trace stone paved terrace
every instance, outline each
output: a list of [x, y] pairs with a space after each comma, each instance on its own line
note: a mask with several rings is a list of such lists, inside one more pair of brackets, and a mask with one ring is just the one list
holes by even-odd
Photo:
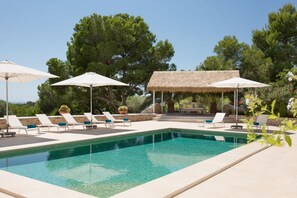
[[[165, 176], [116, 195], [113, 197], [224, 197], [297, 197], [297, 148], [295, 145], [297, 139], [295, 132], [291, 136], [293, 140], [293, 148], [284, 147], [280, 148], [264, 146], [255, 142], [238, 148]], [[24, 131], [12, 138], [0, 138], [0, 152], [10, 150], [75, 141], [82, 140], [133, 133], [166, 128], [177, 128], [196, 129], [216, 131], [228, 131], [233, 132], [238, 130], [230, 130], [230, 124], [226, 124], [223, 128], [200, 127], [194, 122], [139, 121], [133, 123], [131, 127], [126, 127], [121, 124], [117, 124], [115, 128], [105, 128], [104, 125], [99, 125], [97, 129], [91, 130], [82, 130], [78, 127], [74, 130], [58, 133], [54, 129], [37, 134], [37, 131], [30, 131], [28, 135], [24, 135]], [[3, 171], [0, 171], [0, 197], [11, 197], [15, 196], [24, 197], [57, 197], [57, 193], [60, 197], [93, 197], [72, 190], [66, 189]], [[245, 133], [245, 130], [240, 130], [239, 133]]]
[[[215, 115], [207, 114], [182, 114], [178, 113], [166, 114], [158, 114], [144, 113], [136, 114], [138, 113], [134, 113], [130, 114], [113, 114], [116, 120], [117, 119], [129, 118], [132, 121], [141, 121], [154, 120], [166, 121], [189, 122], [196, 122], [197, 119], [210, 119]], [[26, 126], [30, 124], [34, 124], [36, 125], [40, 124], [36, 116], [32, 116], [28, 117], [19, 117], [19, 119], [24, 126]], [[56, 116], [48, 116], [52, 123], [56, 124], [60, 122], [65, 122], [64, 118], [62, 116], [58, 115]], [[73, 115], [77, 122], [81, 122], [88, 121], [88, 119], [83, 115]], [[228, 115], [230, 116], [225, 116], [224, 121], [226, 123], [231, 123], [235, 122], [235, 118], [234, 115]], [[0, 128], [5, 128], [6, 122], [5, 118], [0, 118]], [[268, 124], [272, 126], [277, 126], [279, 123], [275, 120], [270, 120], [272, 119], [268, 120]], [[104, 115], [95, 115], [95, 116], [99, 121], [103, 121], [106, 119]], [[240, 120], [247, 117], [241, 115], [238, 116], [239, 120]], [[290, 118], [292, 119], [297, 121], [297, 119], [295, 118]]]

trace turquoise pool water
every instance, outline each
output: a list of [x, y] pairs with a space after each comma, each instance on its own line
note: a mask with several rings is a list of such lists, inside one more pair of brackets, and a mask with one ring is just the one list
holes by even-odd
[[34, 151], [22, 151], [21, 155], [11, 154], [11, 157], [0, 154], [0, 168], [3, 170], [67, 188], [100, 197], [107, 197], [181, 169], [214, 156], [230, 150], [246, 143], [245, 137], [225, 137], [225, 141], [216, 141], [214, 136], [206, 132], [171, 130], [165, 130], [163, 131], [151, 132], [146, 135], [131, 136], [118, 138], [114, 141], [108, 140], [103, 141], [101, 140], [79, 143], [75, 146], [71, 146], [63, 145], [61, 149], [40, 149], [40, 152]]

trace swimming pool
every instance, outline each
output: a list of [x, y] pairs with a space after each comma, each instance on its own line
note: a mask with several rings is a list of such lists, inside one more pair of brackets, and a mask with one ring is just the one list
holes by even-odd
[[230, 150], [246, 143], [246, 139], [244, 134], [236, 134], [200, 131], [173, 129], [164, 129], [166, 130], [153, 131], [139, 134], [109, 138], [102, 138], [94, 140], [78, 142], [48, 147], [43, 147], [11, 153], [0, 153], [0, 168], [3, 170], [35, 179], [71, 189], [100, 197], [108, 197], [128, 189], [139, 185], [168, 174], [209, 158]]

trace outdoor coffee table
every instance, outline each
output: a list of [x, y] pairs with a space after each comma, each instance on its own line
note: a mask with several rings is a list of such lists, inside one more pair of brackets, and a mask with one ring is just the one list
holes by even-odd
[[95, 124], [87, 124], [85, 125], [86, 129], [96, 129], [97, 127], [97, 125]]
[[239, 129], [243, 129], [243, 126], [241, 125], [235, 124], [237, 125], [231, 125], [231, 128]]

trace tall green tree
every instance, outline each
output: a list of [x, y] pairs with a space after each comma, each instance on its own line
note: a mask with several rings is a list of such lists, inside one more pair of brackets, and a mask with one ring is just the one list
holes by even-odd
[[291, 4], [285, 5], [276, 12], [270, 13], [268, 23], [262, 30], [255, 30], [253, 33], [253, 44], [250, 46], [244, 43], [239, 43], [235, 36], [225, 36], [214, 48], [215, 55], [209, 57], [201, 64], [195, 70], [218, 70], [239, 69], [242, 77], [249, 79], [271, 84], [272, 86], [268, 89], [261, 90], [258, 95], [263, 97], [265, 103], [270, 103], [275, 99], [277, 100], [276, 109], [281, 112], [281, 115], [286, 115], [286, 106], [289, 98], [294, 97], [295, 91], [292, 91], [292, 84], [288, 84], [288, 81], [286, 75], [289, 70], [296, 74], [295, 69], [297, 65], [297, 15], [296, 8]]
[[238, 42], [238, 39], [234, 36], [225, 36], [214, 48], [214, 52], [216, 55], [208, 57], [207, 58], [204, 62], [197, 67], [196, 70], [227, 70], [240, 69], [243, 57], [243, 52], [248, 48], [248, 44]]
[[264, 83], [268, 83], [270, 79], [269, 73], [272, 68], [272, 62], [270, 58], [266, 58], [263, 52], [254, 46], [246, 48], [243, 52], [243, 54], [242, 59], [240, 65], [240, 73], [243, 78], [245, 78], [256, 81], [260, 81]]
[[38, 102], [43, 112], [48, 113], [55, 111], [62, 104], [66, 104], [71, 108], [71, 112], [79, 113], [89, 110], [89, 94], [89, 89], [78, 87], [51, 87], [50, 84], [91, 71], [129, 84], [129, 87], [97, 87], [93, 89], [93, 113], [99, 113], [106, 110], [116, 112], [117, 108], [121, 103], [126, 104], [127, 97], [142, 93], [154, 71], [163, 70], [176, 70], [176, 66], [169, 63], [174, 53], [173, 45], [168, 41], [157, 41], [156, 36], [150, 31], [148, 26], [141, 17], [130, 16], [127, 14], [119, 14], [112, 16], [103, 16], [94, 14], [83, 18], [74, 26], [74, 32], [68, 44], [67, 57], [67, 61], [64, 62], [55, 58], [50, 59], [47, 63], [49, 67], [49, 72], [59, 76], [59, 79], [50, 79], [38, 88], [40, 100]]
[[215, 55], [217, 56], [211, 56], [207, 57], [205, 61], [198, 66], [196, 68], [197, 71], [202, 70], [231, 70], [235, 68], [235, 62], [234, 64], [233, 60], [229, 60], [225, 61], [226, 60], [222, 57], [224, 56]]
[[265, 56], [265, 54], [258, 48], [254, 45], [250, 47], [248, 44], [242, 42], [238, 42], [238, 39], [234, 36], [226, 36], [213, 48], [216, 55], [207, 57], [205, 61], [196, 68], [196, 70], [232, 70], [237, 69], [240, 71], [240, 75], [245, 78], [262, 82], [269, 82], [270, 78], [269, 72], [272, 67], [272, 63], [271, 58]]
[[54, 91], [51, 87], [48, 81], [38, 86], [38, 92], [39, 98], [37, 102], [38, 105], [41, 111], [42, 112], [48, 114], [54, 114], [53, 111], [58, 109], [58, 105], [59, 103], [57, 102], [58, 98], [63, 97], [61, 96], [57, 97], [57, 93], [56, 95]]
[[71, 74], [71, 66], [68, 61], [65, 61], [65, 62], [56, 58], [51, 58], [51, 59], [47, 61], [46, 65], [48, 66], [48, 72], [55, 75], [59, 76], [59, 78], [51, 78], [49, 79], [49, 83], [52, 84], [69, 78]]
[[69, 101], [71, 101], [75, 100], [75, 96], [74, 98], [71, 97], [72, 93], [71, 90], [73, 89], [65, 86], [51, 87], [51, 84], [67, 79], [70, 77], [71, 65], [70, 67], [69, 62], [65, 61], [65, 62], [56, 58], [51, 58], [51, 59], [47, 61], [48, 71], [53, 74], [54, 74], [60, 77], [58, 78], [51, 78], [46, 81], [46, 82], [39, 86], [38, 87], [38, 91], [39, 99], [37, 103], [41, 111], [48, 114], [54, 114], [58, 112], [59, 105], [66, 104], [70, 106]]
[[238, 39], [234, 36], [225, 36], [222, 40], [218, 42], [214, 49], [214, 52], [226, 62], [230, 62], [231, 61], [234, 65], [233, 64], [233, 69], [239, 69], [242, 61], [243, 55], [244, 50], [248, 48], [248, 46], [247, 44], [242, 42], [243, 43], [238, 42]]
[[253, 43], [264, 53], [267, 58], [271, 58], [272, 62], [272, 68], [273, 69], [269, 70], [270, 74], [270, 81], [276, 81], [278, 73], [286, 69], [290, 69], [297, 65], [297, 12], [295, 7], [291, 4], [286, 4], [276, 12], [270, 13], [268, 17], [268, 24], [261, 30], [255, 30], [253, 33]]
[[96, 14], [80, 19], [80, 21], [74, 28], [74, 33], [68, 45], [67, 58], [73, 68], [73, 75], [79, 75], [87, 71], [93, 71], [103, 75], [129, 84], [129, 88], [121, 88], [121, 90], [114, 91], [110, 88], [102, 89], [100, 96], [94, 96], [107, 103], [116, 109], [116, 100], [121, 100], [123, 104], [126, 104], [126, 98], [142, 91], [141, 87], [146, 86], [148, 80], [153, 72], [157, 70], [172, 70], [173, 66], [168, 63], [174, 54], [174, 50], [172, 44], [167, 41], [156, 41], [156, 36], [150, 32], [148, 26], [141, 17], [130, 16], [127, 14], [119, 14], [112, 16], [103, 16]]
[[253, 33], [253, 42], [256, 47], [261, 50], [265, 57], [266, 58], [271, 60], [271, 64], [266, 74], [269, 78], [271, 86], [268, 91], [263, 90], [257, 95], [262, 96], [264, 102], [268, 104], [274, 100], [278, 101], [275, 106], [276, 110], [280, 112], [282, 116], [288, 116], [287, 106], [289, 99], [296, 96], [296, 89], [294, 88], [295, 80], [290, 84], [287, 77], [288, 70], [292, 72], [296, 75], [297, 56], [297, 12], [295, 7], [291, 4], [286, 4], [276, 12], [273, 12], [268, 15], [268, 24], [261, 30], [255, 30]]

